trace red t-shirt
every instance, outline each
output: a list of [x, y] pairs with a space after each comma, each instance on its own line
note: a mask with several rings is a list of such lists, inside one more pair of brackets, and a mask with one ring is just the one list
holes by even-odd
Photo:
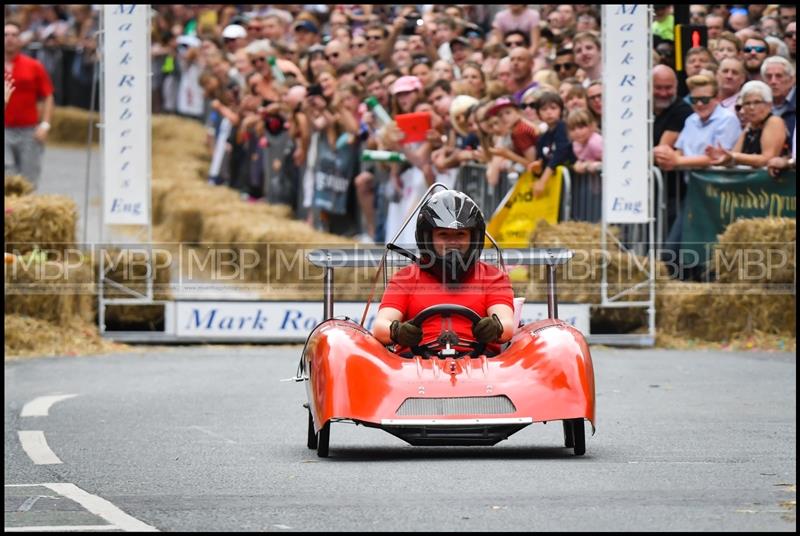
[[53, 94], [53, 88], [51, 80], [43, 65], [35, 59], [20, 53], [16, 55], [13, 61], [12, 73], [15, 89], [5, 110], [5, 127], [18, 128], [36, 126], [39, 122], [37, 107], [37, 101]]
[[[400, 270], [390, 279], [379, 308], [392, 307], [402, 312], [404, 321], [410, 320], [425, 309], [433, 305], [452, 304], [464, 306], [474, 311], [481, 317], [487, 316], [487, 310], [491, 305], [504, 304], [513, 309], [513, 293], [508, 275], [495, 266], [478, 261], [473, 269], [459, 286], [446, 287], [431, 274], [423, 270], [415, 263]], [[422, 344], [434, 341], [440, 335], [443, 325], [442, 316], [433, 316], [424, 322]], [[452, 315], [452, 329], [464, 340], [474, 340], [470, 321], [459, 315]], [[500, 346], [491, 344], [487, 346], [488, 351], [498, 352]], [[400, 348], [399, 354], [408, 349]]]
[[512, 129], [511, 138], [514, 150], [519, 155], [524, 156], [525, 151], [531, 147], [535, 147], [539, 138], [538, 134], [534, 128], [524, 121], [519, 119]]

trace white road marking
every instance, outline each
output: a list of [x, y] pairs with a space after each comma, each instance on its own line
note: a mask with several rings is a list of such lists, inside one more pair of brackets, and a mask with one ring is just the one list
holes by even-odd
[[77, 532], [100, 531], [120, 530], [120, 528], [113, 525], [67, 525], [63, 526], [38, 526], [16, 527], [4, 527], [4, 532]]
[[49, 464], [59, 464], [63, 463], [50, 449], [46, 441], [43, 431], [18, 431], [19, 439], [23, 449], [28, 455], [34, 464], [40, 465]]
[[38, 397], [24, 405], [20, 415], [22, 417], [48, 416], [48, 413], [51, 406], [61, 401], [78, 396], [77, 394], [68, 394], [64, 395], [55, 395]]
[[236, 444], [236, 441], [227, 438], [221, 435], [211, 431], [203, 427], [197, 425], [193, 425], [188, 427], [191, 429], [196, 429], [209, 435], [220, 438], [230, 444]]
[[157, 529], [127, 514], [105, 499], [89, 493], [70, 483], [47, 483], [42, 485], [80, 504], [87, 510], [115, 526], [116, 529], [126, 531], [138, 531], [157, 532]]

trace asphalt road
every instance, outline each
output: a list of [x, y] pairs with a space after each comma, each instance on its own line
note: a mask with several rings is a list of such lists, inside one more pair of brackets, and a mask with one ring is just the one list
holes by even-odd
[[[382, 431], [340, 423], [332, 426], [330, 458], [322, 459], [306, 448], [305, 386], [278, 380], [295, 375], [300, 346], [227, 347], [153, 348], [143, 354], [25, 360], [5, 363], [5, 527], [93, 527], [89, 530], [152, 528], [171, 531], [796, 531], [796, 357], [790, 354], [594, 349], [597, 392], [597, 433], [587, 437], [587, 455], [575, 458], [562, 444], [561, 423], [534, 424], [493, 447], [412, 447]], [[19, 433], [28, 431], [27, 448], [38, 431], [58, 463], [35, 464]], [[76, 395], [50, 403], [45, 416], [20, 416], [27, 403], [51, 395]]]

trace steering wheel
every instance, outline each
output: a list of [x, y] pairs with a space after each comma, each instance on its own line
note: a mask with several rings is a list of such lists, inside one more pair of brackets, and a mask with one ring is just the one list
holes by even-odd
[[[469, 357], [477, 357], [483, 353], [487, 344], [460, 338], [454, 330], [444, 330], [436, 340], [423, 344], [411, 347], [413, 354], [428, 358], [436, 356], [440, 351], [445, 349], [448, 343], [452, 346], [458, 345], [472, 348]], [[423, 322], [433, 316], [440, 316], [447, 319], [453, 315], [460, 316], [470, 321], [474, 327], [481, 318], [476, 312], [464, 306], [453, 304], [440, 304], [426, 308], [413, 318], [409, 322], [421, 329]]]

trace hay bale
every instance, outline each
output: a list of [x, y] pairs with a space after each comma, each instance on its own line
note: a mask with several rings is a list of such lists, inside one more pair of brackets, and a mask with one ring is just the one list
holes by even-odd
[[[582, 222], [564, 222], [553, 225], [541, 221], [532, 237], [531, 245], [538, 248], [555, 247], [573, 250], [573, 257], [570, 262], [556, 268], [556, 285], [559, 301], [577, 303], [600, 303], [603, 265], [606, 269], [609, 296], [613, 296], [647, 280], [651, 270], [650, 259], [622, 250], [616, 241], [620, 231], [617, 227], [608, 227], [607, 252], [601, 249], [601, 225]], [[547, 266], [536, 266], [529, 269], [529, 281], [515, 284], [515, 290], [531, 301], [546, 301]], [[649, 287], [645, 284], [638, 289], [624, 296], [623, 301], [637, 301], [649, 299]], [[668, 276], [668, 269], [662, 262], [656, 261], [656, 281], [664, 279]], [[608, 317], [613, 317], [618, 314], [609, 312]]]
[[76, 258], [54, 261], [37, 262], [33, 258], [25, 259], [19, 258], [5, 268], [5, 314], [18, 314], [58, 323], [64, 323], [76, 318], [88, 322], [94, 322], [96, 317], [96, 296], [94, 282], [94, 274], [88, 259]]
[[100, 137], [100, 132], [97, 125], [100, 123], [100, 117], [98, 113], [75, 107], [65, 107], [57, 106], [54, 109], [50, 122], [51, 128], [48, 134], [48, 142], [55, 143], [78, 144], [85, 146], [88, 140], [90, 121], [94, 126], [94, 131], [92, 137], [94, 143], [99, 143]]
[[756, 333], [796, 336], [795, 296], [791, 294], [770, 292], [769, 287], [762, 285], [754, 285], [747, 289], [719, 283], [693, 283], [674, 282], [661, 285], [657, 294], [657, 326], [660, 333], [712, 341], [721, 341]]
[[71, 198], [62, 195], [49, 194], [45, 195], [27, 195], [19, 197], [5, 197], [6, 209], [4, 235], [6, 244], [5, 251], [24, 254], [36, 248], [53, 252], [60, 252], [75, 246], [76, 223], [78, 216], [76, 204]]
[[101, 337], [96, 325], [75, 318], [62, 323], [55, 323], [37, 318], [15, 314], [7, 314], [4, 319], [4, 343], [6, 359], [27, 356], [70, 356], [108, 353], [128, 349], [126, 345], [112, 342]]
[[21, 175], [5, 175], [5, 196], [7, 197], [27, 195], [34, 191], [34, 186], [24, 177]]
[[718, 238], [718, 244], [715, 245], [712, 270], [716, 273], [718, 281], [725, 283], [760, 284], [770, 283], [783, 284], [794, 284], [796, 279], [795, 257], [796, 253], [796, 220], [792, 218], [753, 218], [751, 219], [740, 219], [730, 224]]
[[174, 181], [164, 179], [162, 180], [154, 180], [151, 184], [151, 198], [152, 224], [156, 226], [162, 223], [164, 219], [164, 200], [168, 193], [174, 189], [178, 184]]

